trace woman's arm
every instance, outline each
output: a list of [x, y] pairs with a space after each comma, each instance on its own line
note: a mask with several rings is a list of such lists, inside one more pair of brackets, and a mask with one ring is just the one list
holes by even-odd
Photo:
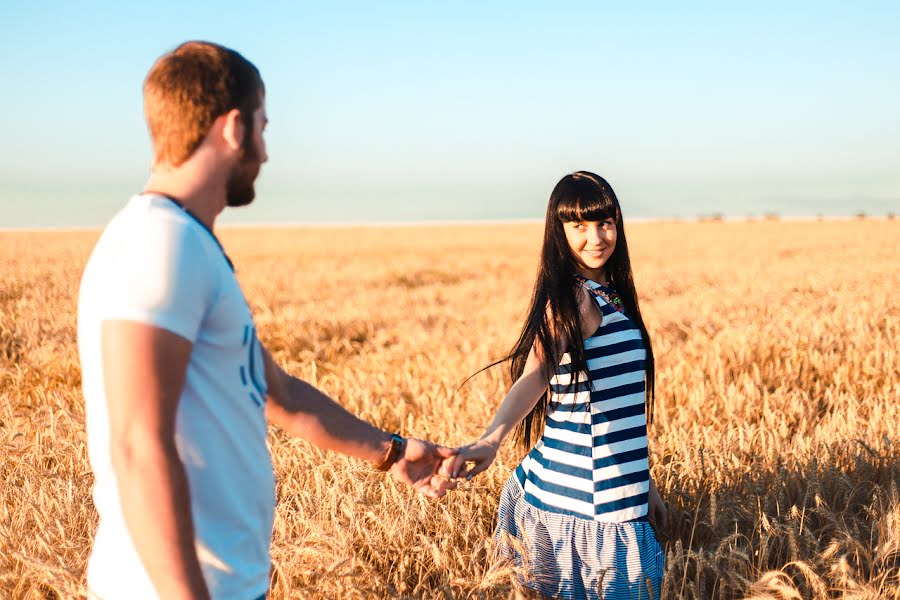
[[[529, 413], [547, 389], [547, 383], [541, 359], [534, 348], [529, 353], [522, 375], [510, 389], [497, 411], [493, 420], [478, 440], [461, 448], [459, 454], [445, 467], [444, 475], [455, 479], [463, 476], [469, 479], [488, 468], [496, 457], [497, 451], [505, 438]], [[468, 467], [466, 463], [474, 463]]]
[[[492, 463], [504, 439], [530, 412], [547, 389], [548, 383], [545, 377], [542, 357], [534, 346], [529, 354], [521, 376], [512, 387], [502, 402], [492, 422], [478, 440], [466, 446], [461, 447], [458, 455], [441, 470], [444, 475], [453, 478], [464, 476], [469, 479], [487, 469]], [[586, 338], [600, 326], [601, 314], [595, 302], [583, 288], [577, 287], [576, 292], [581, 319], [582, 337]], [[567, 345], [568, 337], [557, 335], [557, 348], [560, 353]], [[472, 467], [467, 467], [465, 463], [472, 463]]]

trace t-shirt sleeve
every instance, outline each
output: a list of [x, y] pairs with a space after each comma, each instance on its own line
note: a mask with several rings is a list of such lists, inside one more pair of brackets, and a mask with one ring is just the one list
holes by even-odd
[[101, 320], [125, 320], [138, 322], [166, 329], [194, 343], [204, 317], [216, 294], [216, 270], [211, 267], [209, 253], [202, 243], [198, 232], [188, 224], [175, 219], [162, 219], [143, 223], [141, 227], [119, 241], [108, 264], [109, 268], [104, 276], [101, 313]]

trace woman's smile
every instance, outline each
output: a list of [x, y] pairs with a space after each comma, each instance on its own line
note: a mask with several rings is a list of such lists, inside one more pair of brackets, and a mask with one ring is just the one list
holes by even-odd
[[563, 223], [563, 228], [570, 248], [583, 275], [594, 280], [605, 280], [604, 267], [615, 249], [617, 234], [615, 220], [610, 217], [601, 221], [572, 221]]

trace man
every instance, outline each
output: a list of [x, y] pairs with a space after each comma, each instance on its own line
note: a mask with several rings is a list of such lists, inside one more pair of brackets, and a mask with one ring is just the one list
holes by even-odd
[[154, 160], [148, 186], [114, 217], [98, 241], [84, 273], [80, 291], [78, 339], [86, 401], [89, 455], [95, 477], [94, 498], [100, 520], [88, 566], [88, 587], [93, 599], [202, 598], [249, 600], [264, 597], [269, 583], [269, 548], [275, 502], [273, 473], [266, 441], [268, 421], [319, 446], [368, 461], [429, 496], [438, 498], [456, 485], [438, 474], [438, 467], [455, 452], [423, 441], [393, 436], [353, 416], [314, 387], [285, 373], [258, 341], [253, 320], [230, 263], [212, 230], [217, 215], [227, 206], [248, 205], [254, 198], [254, 181], [267, 157], [263, 133], [266, 123], [264, 87], [257, 68], [235, 51], [205, 42], [188, 42], [157, 60], [144, 83], [145, 114], [153, 144]]

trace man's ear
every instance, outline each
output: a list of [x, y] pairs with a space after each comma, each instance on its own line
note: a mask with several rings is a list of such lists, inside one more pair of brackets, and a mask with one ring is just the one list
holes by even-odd
[[242, 149], [246, 130], [243, 120], [238, 109], [233, 109], [218, 118], [224, 119], [222, 135], [224, 141], [227, 146], [237, 152]]

